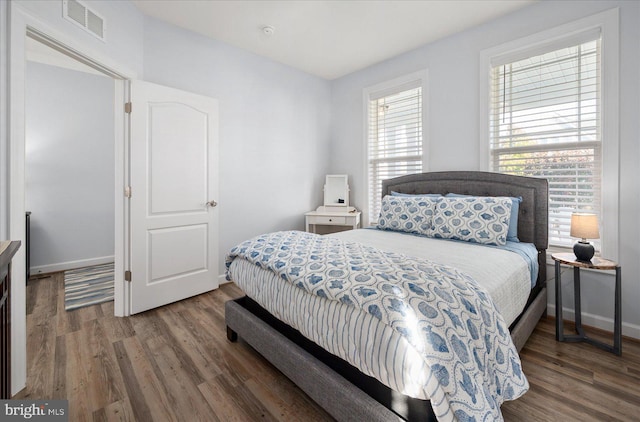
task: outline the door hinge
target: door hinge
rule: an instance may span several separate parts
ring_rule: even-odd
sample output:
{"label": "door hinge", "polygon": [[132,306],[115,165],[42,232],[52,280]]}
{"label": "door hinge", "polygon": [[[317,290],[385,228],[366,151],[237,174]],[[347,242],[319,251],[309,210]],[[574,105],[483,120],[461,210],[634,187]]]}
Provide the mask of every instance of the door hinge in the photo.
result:
{"label": "door hinge", "polygon": [[132,280],[132,275],[131,271],[127,270],[128,271],[125,271],[124,277],[125,281],[131,282]]}
{"label": "door hinge", "polygon": [[125,102],[125,113],[126,113],[130,114],[132,110],[132,104],[131,102],[127,102],[126,104]]}
{"label": "door hinge", "polygon": [[131,186],[126,186],[125,189],[125,197],[130,198],[131,198],[132,194],[132,191]]}

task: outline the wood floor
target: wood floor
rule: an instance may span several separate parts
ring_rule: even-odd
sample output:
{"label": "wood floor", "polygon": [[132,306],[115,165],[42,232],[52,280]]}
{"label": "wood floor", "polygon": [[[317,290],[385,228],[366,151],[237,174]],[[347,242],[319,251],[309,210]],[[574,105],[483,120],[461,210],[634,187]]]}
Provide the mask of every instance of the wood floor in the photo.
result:
{"label": "wood floor", "polygon": [[[216,291],[128,318],[113,317],[113,302],[65,312],[62,273],[46,278],[31,280],[27,286],[28,364],[27,388],[13,398],[44,399],[65,398],[69,400],[70,421],[252,421],[256,420],[305,421],[329,421],[330,417],[285,377],[244,342],[230,343],[226,340],[223,303],[242,294],[233,284],[226,284]],[[640,420],[640,343],[623,339],[623,356],[619,357],[586,344],[556,343],[553,318],[540,322],[522,352],[523,367],[532,387],[521,399],[503,404],[502,409],[506,421],[577,421]]]}

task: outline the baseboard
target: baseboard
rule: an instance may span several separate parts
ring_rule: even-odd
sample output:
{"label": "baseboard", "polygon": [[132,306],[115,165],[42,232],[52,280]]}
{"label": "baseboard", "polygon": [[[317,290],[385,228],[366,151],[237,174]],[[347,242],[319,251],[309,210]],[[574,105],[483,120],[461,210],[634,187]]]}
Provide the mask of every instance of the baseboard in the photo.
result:
{"label": "baseboard", "polygon": [[106,257],[101,257],[58,263],[31,267],[31,271],[30,272],[31,276],[36,276],[42,274],[69,270],[72,269],[104,264],[114,262],[114,256],[104,256]]}
{"label": "baseboard", "polygon": [[226,274],[222,274],[218,276],[219,285],[221,285],[226,284],[231,282],[231,281],[226,279]]}
{"label": "baseboard", "polygon": [[[582,324],[585,326],[589,326],[611,332],[613,332],[614,326],[614,322],[612,318],[608,318],[597,315],[587,313],[583,311],[581,314],[582,320]],[[640,339],[640,326],[635,324],[627,323],[623,321],[622,324],[622,335],[636,339]],[[567,308],[563,308],[563,320],[575,321],[575,313],[573,309]],[[548,315],[555,316],[555,304],[547,304],[547,309]]]}

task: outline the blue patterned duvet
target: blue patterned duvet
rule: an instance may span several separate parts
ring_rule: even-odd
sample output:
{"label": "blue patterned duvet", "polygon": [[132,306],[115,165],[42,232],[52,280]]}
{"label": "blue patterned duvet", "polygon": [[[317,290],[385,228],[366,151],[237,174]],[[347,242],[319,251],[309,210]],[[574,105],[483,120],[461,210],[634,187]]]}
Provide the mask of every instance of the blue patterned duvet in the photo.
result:
{"label": "blue patterned duvet", "polygon": [[528,390],[528,383],[521,369],[520,361],[506,325],[487,293],[470,277],[453,268],[391,252],[386,252],[358,243],[301,232],[290,231],[265,234],[242,243],[231,250],[227,258],[228,278],[234,280],[230,264],[237,258],[241,258],[260,268],[265,269],[304,292],[356,309],[390,327],[407,341],[415,351],[414,358],[422,361],[417,366],[425,369],[415,375],[417,382],[423,386],[439,420],[480,421],[502,420],[500,406],[503,401],[515,399]]}

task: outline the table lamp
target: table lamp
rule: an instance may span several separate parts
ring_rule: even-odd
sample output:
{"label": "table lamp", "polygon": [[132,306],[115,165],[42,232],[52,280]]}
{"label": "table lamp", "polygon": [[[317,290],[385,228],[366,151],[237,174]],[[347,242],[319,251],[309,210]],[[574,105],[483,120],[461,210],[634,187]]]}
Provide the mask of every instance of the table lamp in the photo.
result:
{"label": "table lamp", "polygon": [[574,237],[582,239],[574,244],[573,251],[577,259],[581,261],[590,261],[594,254],[595,250],[593,245],[586,240],[589,239],[599,239],[598,221],[597,216],[591,213],[572,213],[571,218],[570,236]]}

